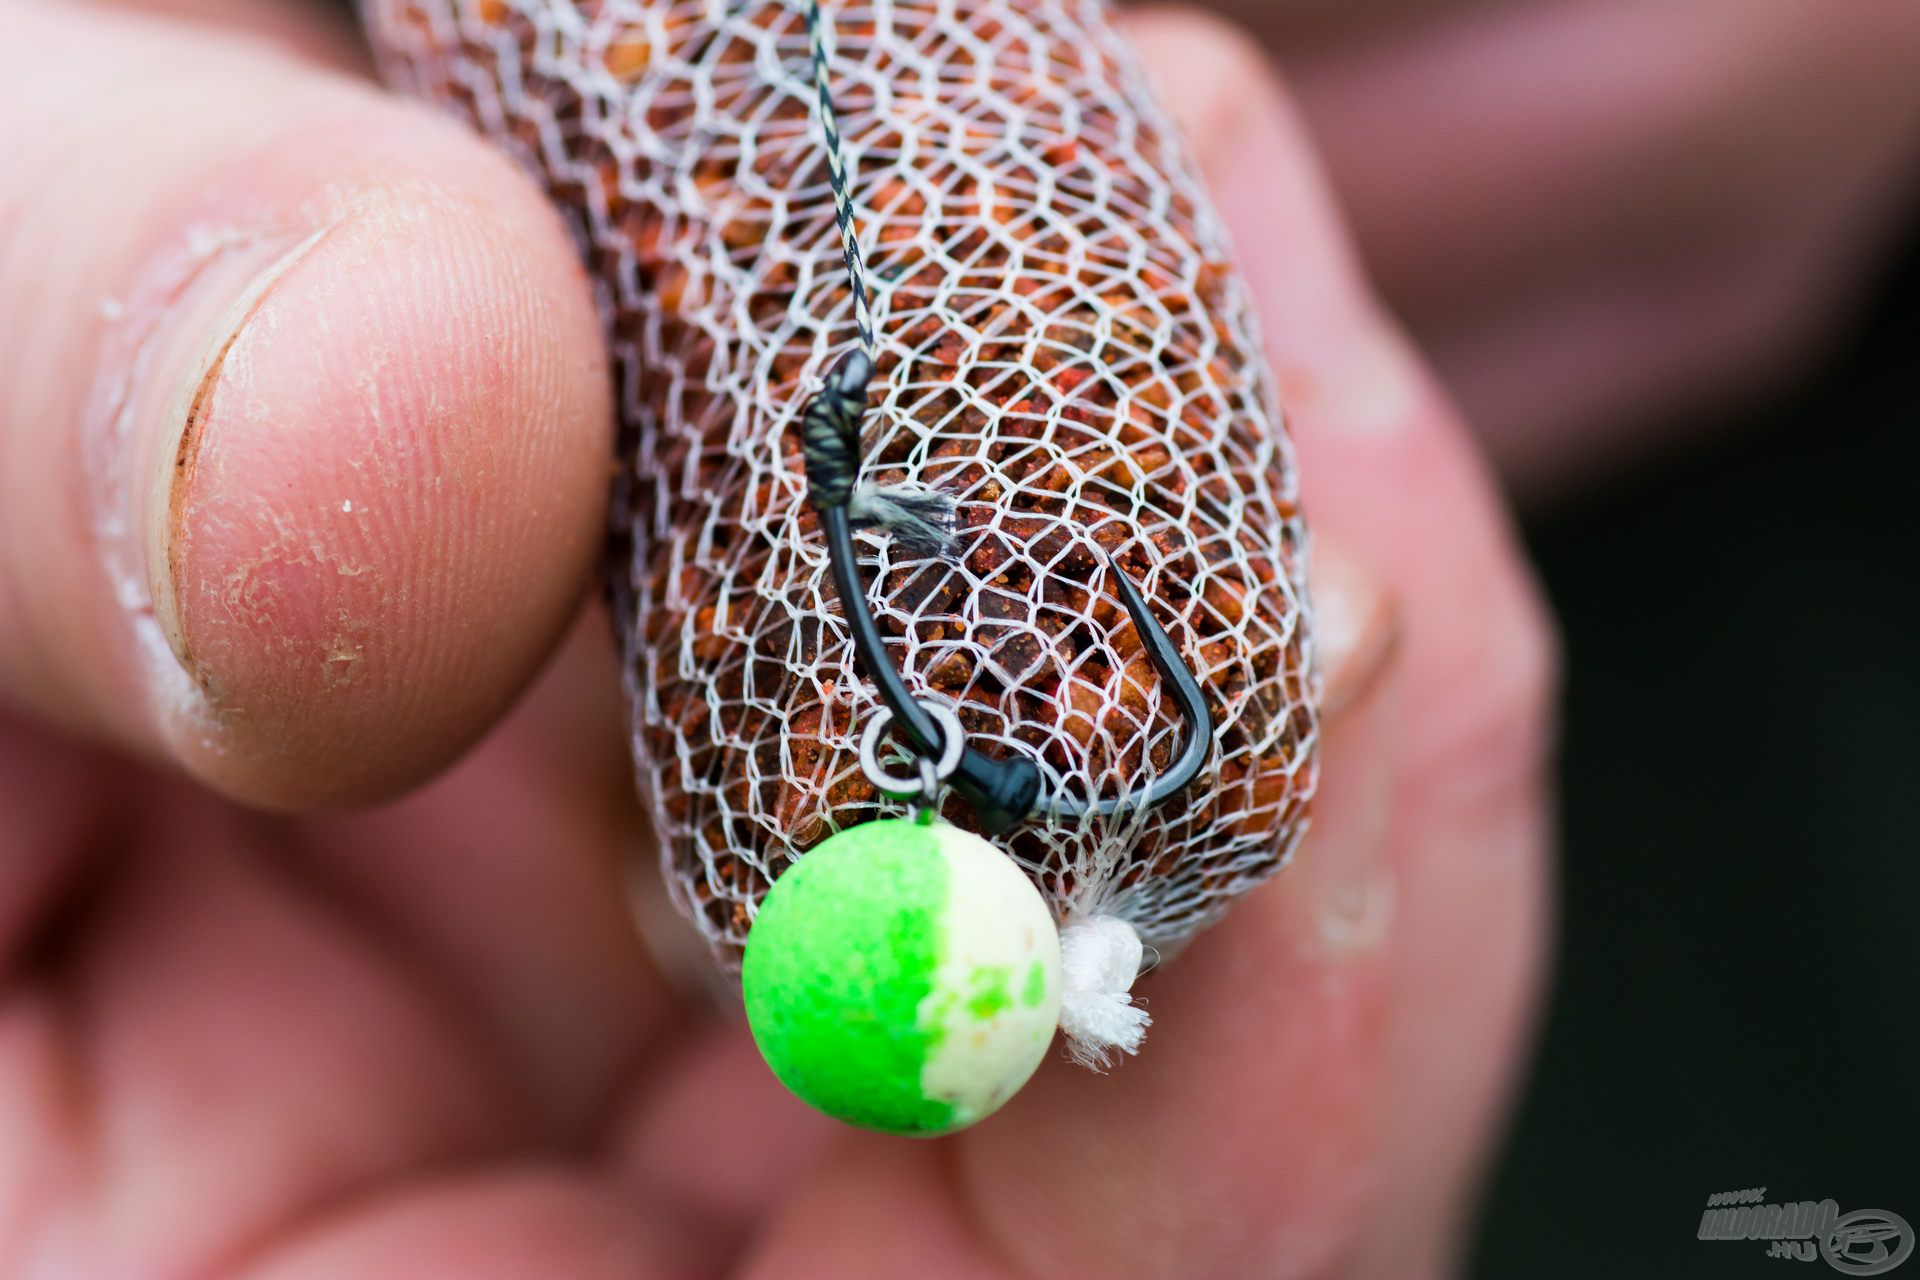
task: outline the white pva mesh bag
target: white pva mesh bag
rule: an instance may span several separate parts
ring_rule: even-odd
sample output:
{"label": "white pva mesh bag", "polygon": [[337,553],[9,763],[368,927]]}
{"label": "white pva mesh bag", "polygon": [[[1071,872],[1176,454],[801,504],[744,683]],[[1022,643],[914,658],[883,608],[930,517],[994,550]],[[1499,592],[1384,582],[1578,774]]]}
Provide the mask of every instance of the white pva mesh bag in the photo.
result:
{"label": "white pva mesh bag", "polygon": [[[826,5],[837,33],[829,65],[879,335],[864,450],[870,474],[937,487],[959,501],[953,563],[863,534],[864,576],[892,658],[920,699],[955,709],[977,749],[1032,756],[1052,793],[1093,800],[1135,788],[1180,750],[1181,721],[1114,589],[1115,571],[1136,582],[1208,696],[1217,744],[1202,775],[1174,802],[1104,818],[1035,820],[1001,839],[1064,921],[1115,916],[1164,953],[1282,865],[1297,842],[1314,776],[1316,721],[1294,466],[1275,408],[1247,294],[1190,161],[1103,4],[1092,0],[911,0]],[[368,23],[393,81],[456,110],[523,160],[568,214],[597,281],[620,374],[625,456],[616,510],[614,585],[639,775],[677,900],[731,968],[770,878],[832,831],[895,809],[856,767],[858,736],[878,705],[855,660],[806,493],[796,422],[807,397],[856,338],[799,0],[367,0]]]}

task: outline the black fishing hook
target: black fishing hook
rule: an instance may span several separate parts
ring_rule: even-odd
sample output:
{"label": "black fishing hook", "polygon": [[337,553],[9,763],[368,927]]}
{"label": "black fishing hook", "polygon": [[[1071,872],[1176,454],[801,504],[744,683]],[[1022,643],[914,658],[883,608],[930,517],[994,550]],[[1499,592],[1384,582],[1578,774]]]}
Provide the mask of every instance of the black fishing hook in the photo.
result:
{"label": "black fishing hook", "polygon": [[[944,749],[939,730],[889,659],[859,573],[853,534],[856,522],[877,524],[910,548],[940,553],[950,540],[951,500],[907,486],[861,486],[860,429],[874,367],[875,327],[829,76],[829,23],[818,0],[808,0],[805,17],[811,64],[831,186],[859,345],[833,365],[821,390],[802,409],[801,431],[810,502],[819,517],[828,548],[830,575],[852,634],[857,661],[917,751],[936,756]],[[1034,814],[1081,819],[1158,806],[1186,787],[1206,764],[1215,731],[1203,691],[1137,587],[1108,556],[1108,569],[1152,664],[1173,691],[1184,721],[1185,742],[1173,765],[1143,789],[1118,797],[1080,801],[1064,795],[1044,795],[1040,768],[1024,755],[997,760],[967,746],[949,783],[972,805],[979,824],[989,835],[1002,833]]]}
{"label": "black fishing hook", "polygon": [[[863,351],[854,350],[841,359],[803,411],[801,428],[811,504],[818,513],[827,544],[830,576],[852,635],[857,661],[916,750],[937,755],[944,747],[938,727],[909,689],[888,656],[858,568],[852,507],[859,466],[859,428],[873,367]],[[1109,817],[1122,811],[1156,807],[1184,789],[1205,766],[1215,730],[1202,688],[1133,581],[1108,556],[1108,565],[1121,601],[1139,633],[1151,663],[1171,687],[1182,714],[1186,741],[1172,766],[1144,788],[1120,796],[1082,801],[1063,795],[1044,795],[1040,770],[1032,760],[1018,755],[999,760],[967,746],[949,782],[969,803],[987,834],[1002,834],[1035,813],[1069,818]]]}

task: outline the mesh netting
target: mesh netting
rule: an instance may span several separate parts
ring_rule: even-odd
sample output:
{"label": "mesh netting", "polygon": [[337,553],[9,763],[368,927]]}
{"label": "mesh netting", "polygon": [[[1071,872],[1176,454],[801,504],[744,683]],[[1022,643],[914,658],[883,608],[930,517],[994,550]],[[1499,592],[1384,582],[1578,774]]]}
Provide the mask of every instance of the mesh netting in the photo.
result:
{"label": "mesh netting", "polygon": [[[1114,591],[1105,553],[1142,588],[1209,697],[1219,749],[1187,794],[1152,812],[1031,824],[1002,839],[1062,917],[1117,915],[1164,952],[1282,865],[1298,839],[1313,782],[1316,727],[1294,466],[1275,412],[1245,288],[1185,153],[1103,5],[1092,0],[902,0],[834,6],[833,82],[880,331],[865,456],[876,479],[923,481],[959,499],[958,564],[918,558],[864,536],[865,577],[890,653],[919,697],[955,708],[977,748],[1037,758],[1053,791],[1076,797],[1118,795],[1167,764],[1180,745],[1179,719]],[[639,775],[676,898],[731,967],[771,876],[831,832],[888,810],[856,766],[858,735],[878,703],[857,672],[806,493],[795,425],[804,400],[856,336],[817,121],[801,1],[367,0],[369,23],[392,79],[456,109],[532,167],[567,213],[594,270],[621,377],[625,464],[616,506],[614,604],[623,641]]]}

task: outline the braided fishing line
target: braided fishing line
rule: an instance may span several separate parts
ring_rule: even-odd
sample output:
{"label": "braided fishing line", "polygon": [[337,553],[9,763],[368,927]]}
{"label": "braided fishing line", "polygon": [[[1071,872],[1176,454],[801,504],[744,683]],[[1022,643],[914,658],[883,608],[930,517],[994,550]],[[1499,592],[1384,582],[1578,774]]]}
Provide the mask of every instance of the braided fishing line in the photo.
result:
{"label": "braided fishing line", "polygon": [[876,359],[872,296],[859,243],[848,174],[831,87],[831,23],[824,15],[820,0],[807,0],[806,22],[818,117],[823,130],[829,177],[835,205],[835,217],[843,252],[860,346],[870,363]]}

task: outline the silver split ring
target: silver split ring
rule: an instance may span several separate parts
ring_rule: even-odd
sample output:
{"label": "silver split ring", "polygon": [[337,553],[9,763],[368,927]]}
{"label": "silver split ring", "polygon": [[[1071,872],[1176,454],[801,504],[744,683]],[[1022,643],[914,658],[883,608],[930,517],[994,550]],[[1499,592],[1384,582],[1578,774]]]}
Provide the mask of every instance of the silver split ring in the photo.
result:
{"label": "silver split ring", "polygon": [[860,766],[868,781],[889,798],[902,801],[913,800],[931,806],[937,798],[938,789],[957,769],[964,751],[965,732],[955,713],[947,707],[922,702],[921,707],[940,731],[940,752],[937,760],[924,755],[916,756],[913,772],[905,777],[889,773],[879,760],[879,745],[893,719],[893,711],[882,706],[873,717],[862,737],[859,754]]}

